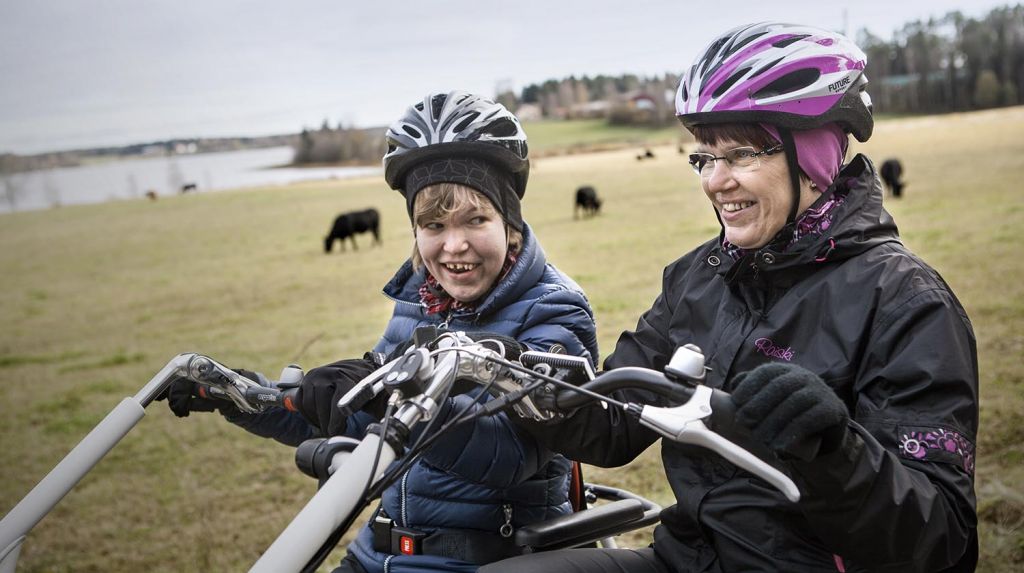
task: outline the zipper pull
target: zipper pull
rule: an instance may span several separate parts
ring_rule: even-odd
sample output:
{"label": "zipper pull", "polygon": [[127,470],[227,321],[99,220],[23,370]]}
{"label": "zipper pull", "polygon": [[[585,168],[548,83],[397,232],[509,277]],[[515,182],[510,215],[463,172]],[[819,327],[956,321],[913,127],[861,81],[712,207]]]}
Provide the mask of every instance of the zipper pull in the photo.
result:
{"label": "zipper pull", "polygon": [[447,330],[453,314],[453,311],[448,311],[448,312],[445,318],[442,322],[437,328],[440,330]]}
{"label": "zipper pull", "polygon": [[505,523],[500,527],[499,532],[503,538],[510,538],[514,532],[514,529],[512,525],[512,506],[509,504],[504,504],[503,509],[505,517]]}

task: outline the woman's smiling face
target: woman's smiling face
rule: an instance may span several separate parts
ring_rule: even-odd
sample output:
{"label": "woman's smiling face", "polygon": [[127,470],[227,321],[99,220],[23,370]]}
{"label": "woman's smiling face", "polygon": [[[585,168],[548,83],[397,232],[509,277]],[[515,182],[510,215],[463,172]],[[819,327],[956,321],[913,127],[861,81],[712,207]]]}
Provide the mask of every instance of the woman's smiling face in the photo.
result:
{"label": "woman's smiling face", "polygon": [[505,222],[487,198],[481,196],[475,205],[469,204],[442,217],[424,217],[416,222],[416,244],[421,258],[428,271],[434,276],[449,295],[461,302],[472,302],[486,295],[495,284],[504,265],[508,247]]}
{"label": "woman's smiling face", "polygon": [[[759,156],[759,166],[751,171],[733,170],[725,160],[718,160],[704,168],[712,170],[709,177],[701,177],[701,187],[718,212],[724,228],[726,240],[732,244],[745,249],[757,249],[769,243],[786,223],[792,204],[793,196],[786,159],[784,152]],[[750,146],[751,144],[732,140],[720,140],[715,145],[699,145],[697,152],[721,156],[733,149]],[[808,182],[801,181],[800,205],[797,212],[802,213],[812,204],[817,194],[810,189]],[[755,147],[758,152],[763,150]]]}

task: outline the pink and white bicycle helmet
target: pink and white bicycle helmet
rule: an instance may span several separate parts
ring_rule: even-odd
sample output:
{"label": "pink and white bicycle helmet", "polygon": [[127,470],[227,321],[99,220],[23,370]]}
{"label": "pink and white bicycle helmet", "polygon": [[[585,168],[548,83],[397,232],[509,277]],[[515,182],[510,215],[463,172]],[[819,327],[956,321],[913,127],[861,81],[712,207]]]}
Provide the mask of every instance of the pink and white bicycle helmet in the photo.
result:
{"label": "pink and white bicycle helmet", "polygon": [[841,34],[813,27],[772,22],[762,22],[732,29],[711,42],[682,77],[676,95],[676,114],[685,127],[692,131],[694,126],[716,123],[766,123],[790,130],[812,129],[834,121],[862,142],[870,137],[873,127],[871,100],[865,88],[868,82],[864,74],[866,56],[853,42]]}

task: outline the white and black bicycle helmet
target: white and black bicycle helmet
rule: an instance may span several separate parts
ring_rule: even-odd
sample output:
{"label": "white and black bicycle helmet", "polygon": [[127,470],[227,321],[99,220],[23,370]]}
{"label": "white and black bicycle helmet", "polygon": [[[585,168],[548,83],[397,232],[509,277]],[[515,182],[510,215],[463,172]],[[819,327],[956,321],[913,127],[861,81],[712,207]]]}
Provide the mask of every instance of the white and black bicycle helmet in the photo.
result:
{"label": "white and black bicycle helmet", "polygon": [[420,102],[410,107],[387,131],[385,137],[388,148],[383,158],[386,182],[393,189],[400,190],[404,184],[406,175],[412,167],[425,161],[456,156],[485,160],[507,170],[513,175],[517,194],[521,198],[525,192],[529,171],[527,137],[518,119],[502,105],[484,97],[461,91],[454,91],[447,93],[429,94]]}
{"label": "white and black bicycle helmet", "polygon": [[676,115],[688,130],[700,124],[753,122],[766,123],[792,130],[811,129],[835,122],[862,142],[870,138],[873,128],[871,99],[865,89],[868,82],[864,74],[866,55],[844,35],[813,27],[773,22],[763,22],[735,28],[713,40],[702,52],[682,77],[676,95]]}

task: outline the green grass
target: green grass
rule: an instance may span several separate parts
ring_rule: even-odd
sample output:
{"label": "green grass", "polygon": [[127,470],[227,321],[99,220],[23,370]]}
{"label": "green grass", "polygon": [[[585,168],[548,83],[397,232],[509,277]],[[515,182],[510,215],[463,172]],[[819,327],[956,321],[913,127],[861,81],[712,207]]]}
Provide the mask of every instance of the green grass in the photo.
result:
{"label": "green grass", "polygon": [[568,153],[597,148],[622,147],[639,147],[663,143],[672,143],[678,140],[692,141],[692,137],[683,134],[678,125],[674,123],[662,128],[653,128],[629,126],[612,126],[602,119],[560,121],[555,120],[527,122],[523,127],[529,139],[531,153],[538,155]]}
{"label": "green grass", "polygon": [[[412,247],[403,199],[375,179],[168,197],[155,202],[126,201],[0,216],[0,434],[0,511],[6,512],[122,398],[138,391],[170,358],[183,351],[202,351],[229,365],[275,374],[290,361],[309,367],[362,353],[376,342],[390,313],[390,303],[378,292]],[[977,482],[983,560],[979,571],[1009,571],[1024,565],[1024,379],[1020,358],[1024,353],[1024,203],[1019,192],[1024,170],[1024,107],[969,114],[881,121],[870,144],[856,146],[878,160],[900,156],[910,184],[902,201],[887,201],[907,244],[942,273],[968,309],[977,335],[980,360],[982,428],[979,438]],[[177,420],[162,404],[153,404],[144,420],[32,531],[22,551],[20,571],[230,571],[247,569],[315,491],[315,484],[294,469],[293,449],[246,434],[210,413]],[[716,220],[675,146],[675,132],[652,161],[635,161],[636,148],[535,160],[524,210],[551,260],[585,287],[597,314],[602,355],[611,352],[619,332],[632,327],[660,290],[662,267],[717,232]],[[324,256],[321,239],[337,212],[374,205],[382,211],[384,246],[372,248],[364,235],[358,251]],[[671,500],[656,446],[623,470],[586,469],[592,479],[631,488],[667,505]],[[606,134],[611,128],[577,122],[567,125],[527,124],[532,141],[564,141]],[[572,220],[573,189],[584,183],[594,184],[605,201],[600,217]],[[650,539],[634,535],[629,544],[645,545]]]}

